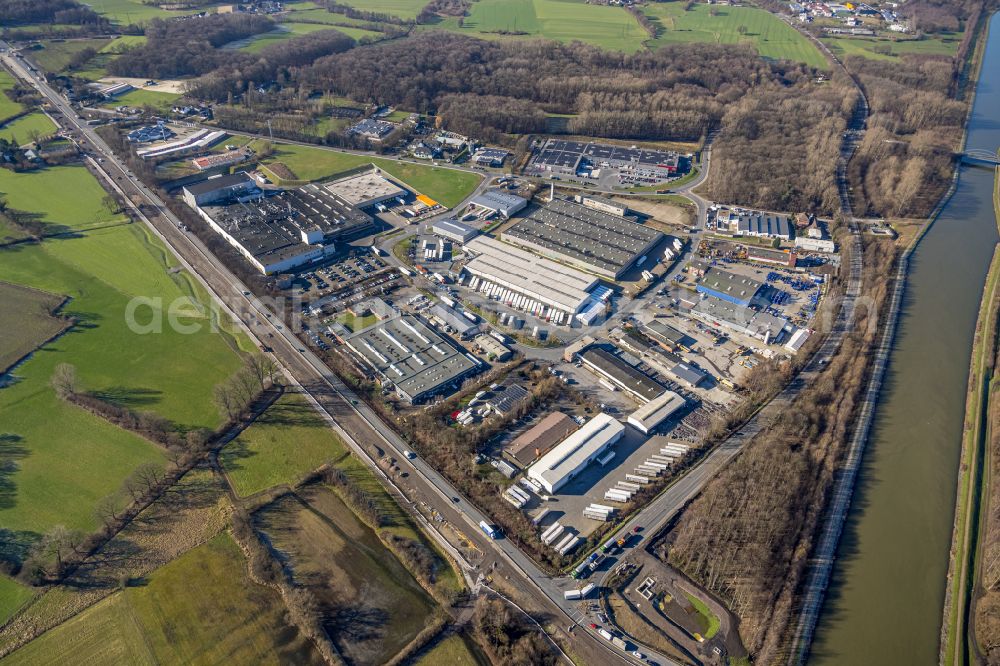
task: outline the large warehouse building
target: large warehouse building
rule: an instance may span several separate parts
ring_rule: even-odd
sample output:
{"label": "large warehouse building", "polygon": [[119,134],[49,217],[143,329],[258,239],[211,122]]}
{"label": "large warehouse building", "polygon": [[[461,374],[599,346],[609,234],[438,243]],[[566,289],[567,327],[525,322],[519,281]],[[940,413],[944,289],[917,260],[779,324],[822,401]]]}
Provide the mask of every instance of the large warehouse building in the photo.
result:
{"label": "large warehouse building", "polygon": [[596,374],[618,387],[640,404],[645,404],[661,396],[666,388],[617,356],[599,347],[593,347],[583,352],[580,356],[581,362]]}
{"label": "large warehouse building", "polygon": [[527,470],[527,475],[540,484],[550,493],[554,493],[574,478],[610,447],[622,438],[626,426],[607,414],[600,413],[544,455]]}
{"label": "large warehouse building", "polygon": [[674,152],[651,149],[557,139],[549,139],[531,162],[532,170],[542,174],[559,174],[572,176],[588,166],[600,168],[611,168],[640,172],[652,182],[661,181],[677,175],[680,161],[679,155]]}
{"label": "large warehouse building", "polygon": [[452,343],[414,316],[401,315],[376,323],[349,336],[345,341],[347,346],[375,370],[384,384],[392,386],[400,397],[411,403],[418,403],[424,399],[457,386],[463,378],[480,370],[482,366],[480,361],[456,348]]}
{"label": "large warehouse building", "polygon": [[566,414],[561,412],[551,412],[537,424],[519,436],[504,448],[504,452],[523,466],[528,465],[552,448],[555,444],[569,436],[578,426],[574,420]]}
{"label": "large warehouse building", "polygon": [[748,307],[764,285],[759,281],[713,267],[709,269],[696,285],[697,292],[740,306]]}
{"label": "large warehouse building", "polygon": [[501,234],[502,239],[526,248],[548,257],[562,261],[610,279],[617,279],[650,251],[665,236],[661,232],[637,223],[634,219],[625,218],[562,199],[555,199],[547,205],[536,209]]}
{"label": "large warehouse building", "polygon": [[557,323],[566,322],[590,303],[598,281],[596,277],[486,236],[479,236],[466,244],[465,249],[477,256],[465,265],[465,270],[473,276],[469,283],[471,289],[482,291],[513,308],[548,318],[554,317]]}
{"label": "large warehouse building", "polygon": [[452,219],[434,222],[430,229],[434,234],[459,243],[465,243],[479,235],[479,231],[474,228]]}
{"label": "large warehouse building", "polygon": [[210,179],[184,188],[184,197],[210,226],[240,252],[265,275],[291,270],[332,253],[337,242],[356,237],[371,230],[374,223],[371,217],[319,186],[307,185],[301,188],[264,193],[251,189],[252,181],[243,173],[241,178],[232,176]]}
{"label": "large warehouse building", "polygon": [[383,176],[377,169],[373,169],[324,184],[326,188],[332,193],[355,207],[363,209],[374,206],[385,201],[408,197],[408,191],[396,183]]}
{"label": "large warehouse building", "polygon": [[683,397],[672,391],[665,391],[662,395],[640,407],[628,417],[628,422],[644,434],[649,434],[665,421],[670,418],[685,406],[686,402]]}
{"label": "large warehouse building", "polygon": [[494,214],[497,214],[504,218],[509,218],[513,215],[526,207],[527,203],[527,199],[501,190],[492,189],[484,192],[471,200],[470,204]]}
{"label": "large warehouse building", "polygon": [[690,311],[691,317],[713,326],[722,326],[734,331],[763,341],[767,344],[779,341],[788,324],[786,319],[716,298],[709,297],[696,304]]}

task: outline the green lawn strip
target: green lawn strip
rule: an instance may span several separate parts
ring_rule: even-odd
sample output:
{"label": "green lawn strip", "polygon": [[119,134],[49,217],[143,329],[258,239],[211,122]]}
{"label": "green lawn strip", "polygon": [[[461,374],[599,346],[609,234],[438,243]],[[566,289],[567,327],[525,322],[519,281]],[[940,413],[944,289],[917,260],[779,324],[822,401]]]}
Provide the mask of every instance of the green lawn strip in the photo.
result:
{"label": "green lawn strip", "polygon": [[0,127],[0,138],[10,141],[19,145],[24,145],[32,142],[33,138],[43,138],[54,134],[58,128],[43,112],[34,112],[16,119]]}
{"label": "green lawn strip", "polygon": [[34,596],[34,591],[23,585],[4,575],[0,574],[0,626],[9,619],[27,602]]}
{"label": "green lawn strip", "polygon": [[[8,170],[0,170],[0,195],[12,209],[39,214],[42,220],[69,230],[79,231],[128,221],[124,215],[110,213],[103,205],[105,192],[86,169],[80,166],[57,166],[29,172],[15,172]],[[62,196],[52,196],[58,192]]]}
{"label": "green lawn strip", "polygon": [[353,315],[348,312],[346,312],[337,317],[336,321],[342,324],[354,333],[375,323],[378,319],[373,315],[367,315],[360,317]]}
{"label": "green lawn strip", "polygon": [[74,663],[161,664],[224,663],[242,664],[277,663],[321,663],[311,644],[286,623],[284,606],[276,592],[252,582],[246,576],[246,563],[239,548],[228,534],[222,534],[151,573],[141,584],[116,593],[31,642],[3,661],[4,665]]}
{"label": "green lawn strip", "polygon": [[[990,501],[990,461],[988,416],[993,388],[997,385],[991,365],[995,351],[993,347],[998,324],[997,295],[1000,288],[1000,245],[997,245],[989,268],[976,328],[972,353],[955,520],[949,571],[950,588],[946,603],[947,627],[942,664],[966,663],[967,653],[971,654],[973,632],[969,628],[975,623],[974,606],[967,602],[978,584],[982,539],[985,523],[977,523],[976,514],[983,515],[984,509],[974,506],[977,496],[988,505]],[[1000,175],[995,179],[994,204],[1000,225]]]}
{"label": "green lawn strip", "polygon": [[652,48],[671,43],[690,43],[694,42],[732,44],[744,42],[752,44],[763,57],[801,62],[817,68],[827,68],[828,64],[818,48],[804,36],[773,14],[759,8],[696,4],[686,11],[684,3],[677,2],[646,4],[641,10],[659,25],[659,35],[646,43]]}
{"label": "green lawn strip", "polygon": [[400,180],[418,192],[426,195],[448,207],[452,207],[460,203],[473,191],[482,178],[478,174],[455,169],[418,164],[306,146],[285,144],[276,144],[274,154],[263,163],[282,162],[303,181],[313,181],[325,179],[366,164],[374,164],[390,175]]}
{"label": "green lawn strip", "polygon": [[685,592],[685,595],[695,609],[703,619],[703,625],[705,628],[704,639],[711,639],[718,631],[721,625],[720,620],[702,600],[696,596]]}
{"label": "green lawn strip", "polygon": [[162,111],[169,110],[172,106],[182,95],[177,93],[139,89],[132,90],[102,104],[106,108],[116,108],[120,106],[141,107],[150,106]]}

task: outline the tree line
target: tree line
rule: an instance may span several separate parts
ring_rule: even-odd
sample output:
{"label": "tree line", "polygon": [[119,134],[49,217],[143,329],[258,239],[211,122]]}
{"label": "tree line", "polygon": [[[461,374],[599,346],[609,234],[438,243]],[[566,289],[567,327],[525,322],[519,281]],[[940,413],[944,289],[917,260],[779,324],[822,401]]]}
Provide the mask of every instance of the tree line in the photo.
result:
{"label": "tree line", "polygon": [[108,20],[75,0],[0,0],[0,16],[3,20],[5,26],[16,26],[43,23],[59,24],[88,25],[110,27]]}

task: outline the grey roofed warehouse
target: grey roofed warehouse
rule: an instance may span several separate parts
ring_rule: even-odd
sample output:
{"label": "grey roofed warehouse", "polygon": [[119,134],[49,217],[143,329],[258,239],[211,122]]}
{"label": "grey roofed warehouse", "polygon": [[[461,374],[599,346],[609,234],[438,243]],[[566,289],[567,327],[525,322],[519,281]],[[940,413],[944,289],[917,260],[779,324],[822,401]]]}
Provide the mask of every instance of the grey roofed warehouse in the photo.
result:
{"label": "grey roofed warehouse", "polygon": [[620,358],[602,348],[594,347],[583,352],[580,357],[583,363],[621,388],[642,404],[661,395],[666,390],[663,386]]}
{"label": "grey roofed warehouse", "polygon": [[185,197],[197,198],[207,196],[206,192],[234,190],[229,198],[220,202],[212,195],[213,205],[200,204],[195,208],[209,224],[265,274],[288,270],[331,253],[335,242],[351,238],[372,229],[373,219],[319,186],[311,185],[296,189],[282,190],[271,196],[259,195],[248,200],[242,196],[240,181],[224,177],[206,181],[185,188]]}
{"label": "grey roofed warehouse", "polygon": [[545,206],[538,208],[501,234],[503,240],[528,248],[543,255],[560,260],[612,279],[617,279],[660,241],[664,235],[656,230],[639,224],[632,219],[612,215],[561,199],[556,199]]}
{"label": "grey roofed warehouse", "polygon": [[409,192],[384,176],[376,169],[367,171],[326,183],[325,188],[348,203],[361,208],[365,208],[381,202],[399,197],[406,197]]}
{"label": "grey roofed warehouse", "polygon": [[590,292],[598,283],[597,278],[574,268],[560,264],[519,248],[486,236],[479,236],[466,244],[466,249],[478,255],[464,267],[467,272],[484,280],[494,283],[569,314],[576,314],[591,300]]}
{"label": "grey roofed warehouse", "polygon": [[409,315],[401,315],[379,322],[357,332],[346,339],[347,346],[366,361],[385,382],[391,383],[402,398],[414,404],[444,390],[482,368],[481,362],[461,351],[417,317]]}
{"label": "grey roofed warehouse", "polygon": [[456,242],[465,243],[478,235],[479,231],[474,228],[452,219],[433,222],[431,229],[433,233]]}
{"label": "grey roofed warehouse", "polygon": [[495,189],[489,190],[473,198],[470,202],[473,205],[489,210],[498,214],[505,218],[508,218],[521,210],[528,204],[525,198]]}

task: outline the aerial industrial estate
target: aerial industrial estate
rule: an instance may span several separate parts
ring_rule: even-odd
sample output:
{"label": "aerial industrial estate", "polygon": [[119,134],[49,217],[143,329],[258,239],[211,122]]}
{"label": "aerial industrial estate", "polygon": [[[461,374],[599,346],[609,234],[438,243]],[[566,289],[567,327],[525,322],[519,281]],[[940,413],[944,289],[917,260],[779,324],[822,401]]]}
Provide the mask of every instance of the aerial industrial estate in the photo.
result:
{"label": "aerial industrial estate", "polygon": [[[1000,558],[990,479],[996,318],[995,215],[978,209],[994,193],[995,147],[956,119],[992,117],[996,96],[970,87],[997,71],[980,42],[996,1],[736,5],[627,2],[293,2],[0,0],[0,306],[9,317],[0,350],[0,662],[28,663],[631,664],[734,666],[742,664],[869,663],[994,663],[1000,639],[988,615],[998,593],[987,564]],[[847,519],[871,520],[868,504],[850,505],[858,479],[883,500],[864,465],[868,443],[883,447],[902,423],[921,425],[900,465],[925,438],[955,439],[956,468],[907,472],[958,497],[947,558],[931,565],[948,589],[931,613],[906,558],[871,546],[874,530],[859,530],[851,553],[838,546]],[[947,303],[954,330],[969,334],[938,353],[963,370],[972,344],[971,374],[940,372],[943,389],[969,392],[965,411],[925,401],[929,385],[888,362],[898,336],[926,353],[913,301]],[[895,585],[882,559],[904,570],[922,597],[883,612],[920,631],[884,626],[872,642],[852,611],[914,594]],[[872,553],[876,580],[826,598],[836,566]],[[907,275],[946,265],[959,246],[969,271],[949,271],[949,298]],[[859,645],[816,629],[830,614],[845,618]],[[922,237],[957,230],[971,238],[924,246]],[[945,520],[928,520],[927,539],[943,546]],[[900,484],[898,470],[874,459],[880,480]],[[928,228],[951,213],[966,225]],[[925,247],[937,260],[909,263]]]}

